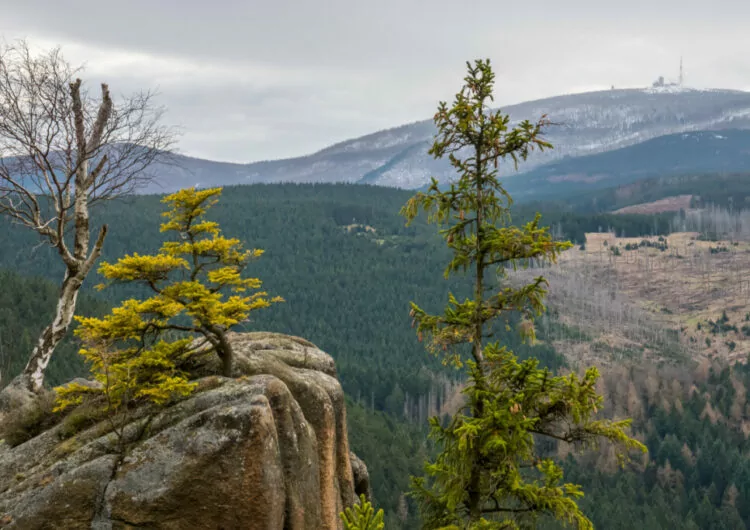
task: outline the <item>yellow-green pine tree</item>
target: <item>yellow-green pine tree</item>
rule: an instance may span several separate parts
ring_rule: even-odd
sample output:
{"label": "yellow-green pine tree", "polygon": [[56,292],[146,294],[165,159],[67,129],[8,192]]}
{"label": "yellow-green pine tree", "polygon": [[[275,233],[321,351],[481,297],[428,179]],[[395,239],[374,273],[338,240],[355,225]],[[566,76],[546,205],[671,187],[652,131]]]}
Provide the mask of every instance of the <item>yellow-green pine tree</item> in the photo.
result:
{"label": "yellow-green pine tree", "polygon": [[196,190],[190,187],[162,199],[171,208],[163,214],[166,218],[160,231],[173,234],[172,240],[165,241],[158,253],[151,255],[129,254],[112,264],[103,262],[98,271],[110,282],[137,283],[151,291],[152,296],[144,300],[128,300],[103,318],[77,318],[80,325],[76,332],[85,344],[81,352],[91,364],[94,377],[102,384],[101,389],[72,384],[59,389],[59,409],[80,402],[86,393],[106,393],[109,408],[118,409],[124,401],[145,400],[160,404],[175,396],[188,394],[194,387],[178,368],[183,359],[201,345],[193,339],[202,337],[213,349],[221,360],[223,376],[231,376],[233,369],[233,349],[226,332],[247,318],[251,312],[267,307],[282,298],[269,298],[266,292],[260,291],[261,281],[256,278],[244,278],[242,274],[248,263],[262,254],[261,250],[244,250],[239,240],[223,237],[217,223],[205,219],[206,211],[217,202],[221,189]]}

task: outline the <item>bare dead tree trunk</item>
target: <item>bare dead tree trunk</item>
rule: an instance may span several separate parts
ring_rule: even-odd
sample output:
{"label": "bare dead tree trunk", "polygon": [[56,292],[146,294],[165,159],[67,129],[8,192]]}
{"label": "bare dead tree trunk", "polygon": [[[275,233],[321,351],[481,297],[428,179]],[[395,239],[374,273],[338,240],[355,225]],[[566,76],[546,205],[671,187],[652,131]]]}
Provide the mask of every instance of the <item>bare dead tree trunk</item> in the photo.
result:
{"label": "bare dead tree trunk", "polygon": [[[25,368],[14,385],[38,393],[43,387],[45,371],[59,342],[64,338],[73,320],[79,291],[101,253],[107,230],[105,225],[100,228],[95,242],[91,245],[90,208],[97,203],[127,194],[151,177],[145,172],[151,164],[169,154],[174,134],[159,124],[163,110],[153,106],[151,93],[138,94],[116,106],[105,83],[101,85],[101,98],[97,101],[89,97],[76,73],[56,49],[44,56],[33,56],[25,42],[0,49],[0,213],[19,225],[32,230],[56,250],[66,269],[52,322],[41,332]],[[73,242],[70,248],[67,233],[70,229]]]}

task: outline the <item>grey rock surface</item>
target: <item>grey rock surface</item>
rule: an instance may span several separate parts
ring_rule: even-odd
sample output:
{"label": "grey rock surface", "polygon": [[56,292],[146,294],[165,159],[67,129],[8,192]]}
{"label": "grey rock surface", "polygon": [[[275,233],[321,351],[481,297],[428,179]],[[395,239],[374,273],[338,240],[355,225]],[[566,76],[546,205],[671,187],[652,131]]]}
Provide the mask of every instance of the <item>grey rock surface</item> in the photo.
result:
{"label": "grey rock surface", "polygon": [[349,451],[343,391],[336,377],[333,359],[304,339],[271,333],[230,334],[237,357],[235,378],[218,377],[219,365],[213,354],[199,355],[192,369],[200,386],[192,396],[162,410],[137,412],[125,431],[128,450],[120,453],[117,440],[104,421],[66,438],[63,423],[14,448],[0,442],[0,528],[18,530],[55,529],[245,529],[272,530],[341,529],[338,513],[354,502],[357,494],[370,492],[366,466]]}

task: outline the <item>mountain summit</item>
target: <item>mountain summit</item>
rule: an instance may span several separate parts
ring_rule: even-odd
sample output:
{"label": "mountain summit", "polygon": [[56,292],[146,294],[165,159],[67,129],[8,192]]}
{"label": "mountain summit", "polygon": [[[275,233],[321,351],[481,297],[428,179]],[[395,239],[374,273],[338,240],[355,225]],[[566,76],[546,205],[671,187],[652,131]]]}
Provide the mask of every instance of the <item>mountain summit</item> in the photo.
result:
{"label": "mountain summit", "polygon": [[[537,119],[544,114],[556,124],[548,129],[548,138],[555,148],[545,153],[532,155],[524,165],[525,170],[564,158],[604,152],[643,142],[664,135],[701,130],[750,129],[750,92],[727,90],[700,90],[681,87],[664,86],[641,89],[618,89],[560,96],[502,107],[514,122]],[[245,164],[220,163],[179,156],[178,165],[159,168],[159,179],[146,188],[145,192],[169,192],[187,186],[197,185],[203,187],[221,185],[284,182],[338,182],[365,183],[404,188],[417,188],[427,184],[432,175],[444,183],[454,174],[446,161],[435,161],[426,153],[435,131],[432,121],[425,120],[382,131],[336,144],[310,155],[294,158]],[[508,163],[503,169],[507,174],[516,172]]]}

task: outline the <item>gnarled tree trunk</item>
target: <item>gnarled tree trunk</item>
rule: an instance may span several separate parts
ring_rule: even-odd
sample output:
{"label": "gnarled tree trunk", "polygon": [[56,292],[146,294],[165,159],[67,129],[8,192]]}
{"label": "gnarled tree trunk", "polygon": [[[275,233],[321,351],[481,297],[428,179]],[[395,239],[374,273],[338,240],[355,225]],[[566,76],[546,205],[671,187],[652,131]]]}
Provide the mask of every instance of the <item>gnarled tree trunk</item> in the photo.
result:
{"label": "gnarled tree trunk", "polygon": [[78,293],[82,283],[82,279],[70,275],[70,271],[66,271],[54,318],[52,322],[43,331],[40,336],[21,377],[23,385],[30,390],[37,392],[43,388],[44,374],[56,346],[63,338],[67,332],[73,319]]}
{"label": "gnarled tree trunk", "polygon": [[[84,91],[76,70],[63,60],[58,49],[39,57],[32,55],[27,44],[23,42],[16,46],[0,47],[0,214],[35,232],[56,250],[66,269],[53,319],[40,335],[23,372],[11,386],[38,393],[43,387],[45,371],[57,346],[66,334],[73,320],[79,290],[100,255],[106,232],[106,226],[101,227],[96,241],[91,245],[90,208],[93,204],[129,193],[140,183],[150,178],[144,171],[155,161],[168,154],[173,141],[173,132],[158,124],[163,110],[153,106],[151,93],[139,93],[115,107],[106,84],[101,84],[101,100],[94,100]],[[66,230],[72,230],[72,249],[66,241]]]}

